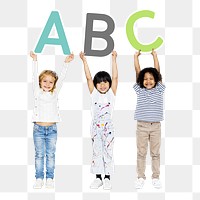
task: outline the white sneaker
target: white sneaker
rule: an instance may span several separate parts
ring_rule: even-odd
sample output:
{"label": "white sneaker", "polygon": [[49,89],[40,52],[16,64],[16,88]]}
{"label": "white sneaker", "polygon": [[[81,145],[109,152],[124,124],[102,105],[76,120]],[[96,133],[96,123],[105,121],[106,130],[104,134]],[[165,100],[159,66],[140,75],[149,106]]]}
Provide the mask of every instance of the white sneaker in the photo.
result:
{"label": "white sneaker", "polygon": [[91,183],[90,188],[93,189],[97,189],[101,186],[103,185],[102,179],[101,181],[99,178],[97,178]]}
{"label": "white sneaker", "polygon": [[107,178],[104,179],[103,188],[105,190],[110,190],[112,188],[111,181]]}
{"label": "white sneaker", "polygon": [[135,184],[135,188],[138,189],[142,189],[144,185],[145,180],[142,178],[140,178],[136,180]]}
{"label": "white sneaker", "polygon": [[155,188],[160,189],[162,186],[161,181],[158,179],[154,178],[153,180],[152,178],[152,184],[154,187]]}
{"label": "white sneaker", "polygon": [[46,181],[46,188],[51,189],[55,188],[54,187],[54,180],[50,178],[47,178]]}
{"label": "white sneaker", "polygon": [[44,184],[43,179],[39,178],[37,180],[36,178],[35,184],[33,186],[34,189],[41,189]]}

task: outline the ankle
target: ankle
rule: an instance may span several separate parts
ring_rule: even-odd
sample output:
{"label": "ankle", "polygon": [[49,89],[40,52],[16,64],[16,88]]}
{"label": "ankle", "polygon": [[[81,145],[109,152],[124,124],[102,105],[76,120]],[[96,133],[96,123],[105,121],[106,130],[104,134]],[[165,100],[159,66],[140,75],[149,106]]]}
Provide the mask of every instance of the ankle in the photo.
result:
{"label": "ankle", "polygon": [[100,178],[98,179],[102,180],[101,174],[96,174],[96,178]]}
{"label": "ankle", "polygon": [[110,175],[105,175],[104,179],[106,179],[106,178],[110,180]]}

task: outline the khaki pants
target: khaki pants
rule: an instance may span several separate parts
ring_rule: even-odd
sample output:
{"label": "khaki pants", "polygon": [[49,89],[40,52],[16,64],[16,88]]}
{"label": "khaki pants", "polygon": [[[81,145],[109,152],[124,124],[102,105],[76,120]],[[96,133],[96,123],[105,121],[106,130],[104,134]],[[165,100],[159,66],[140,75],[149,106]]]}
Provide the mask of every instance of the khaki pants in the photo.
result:
{"label": "khaki pants", "polygon": [[150,145],[150,153],[152,160],[152,169],[153,175],[152,173],[152,178],[159,178],[160,172],[160,155],[161,135],[161,126],[160,122],[144,122],[138,121],[137,124],[137,130],[136,134],[137,144],[137,170],[138,178],[142,178],[146,179],[145,173],[146,163],[146,158],[148,147],[148,141]]}

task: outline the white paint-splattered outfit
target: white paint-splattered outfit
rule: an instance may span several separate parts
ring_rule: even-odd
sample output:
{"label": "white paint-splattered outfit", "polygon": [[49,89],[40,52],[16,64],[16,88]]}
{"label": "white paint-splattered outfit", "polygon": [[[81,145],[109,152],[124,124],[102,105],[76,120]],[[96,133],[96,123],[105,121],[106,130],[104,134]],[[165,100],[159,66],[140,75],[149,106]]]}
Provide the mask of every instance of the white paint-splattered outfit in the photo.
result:
{"label": "white paint-splattered outfit", "polygon": [[115,97],[111,88],[105,94],[101,94],[99,91],[94,88],[94,89],[91,95],[92,101],[92,108],[91,106],[92,114],[91,134],[93,150],[93,155],[91,167],[91,173],[96,174],[104,174],[108,175],[113,174],[114,170],[113,159],[113,155],[114,133],[114,129],[112,119],[112,112],[113,110]]}

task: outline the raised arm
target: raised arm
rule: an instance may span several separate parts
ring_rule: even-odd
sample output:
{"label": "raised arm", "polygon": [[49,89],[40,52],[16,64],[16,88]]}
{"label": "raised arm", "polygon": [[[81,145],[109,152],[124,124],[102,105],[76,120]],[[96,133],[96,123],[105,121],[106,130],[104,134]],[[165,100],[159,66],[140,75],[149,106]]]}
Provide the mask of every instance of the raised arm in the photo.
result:
{"label": "raised arm", "polygon": [[94,86],[93,80],[90,72],[89,67],[87,63],[87,61],[85,57],[85,54],[82,52],[81,51],[79,55],[82,61],[84,66],[84,70],[87,81],[88,87],[90,94],[93,92]]}
{"label": "raised arm", "polygon": [[160,74],[160,67],[157,55],[156,50],[155,52],[153,48],[151,53],[153,57],[154,63],[154,69],[155,67]]}
{"label": "raised arm", "polygon": [[37,55],[32,51],[30,51],[30,56],[33,60],[32,67],[32,76],[33,88],[35,91],[35,88],[39,88],[39,83],[38,70]]}
{"label": "raised arm", "polygon": [[112,83],[111,88],[115,96],[116,94],[118,83],[118,72],[116,59],[117,55],[117,53],[118,52],[114,51],[112,53]]}
{"label": "raised arm", "polygon": [[66,75],[67,70],[69,63],[74,59],[74,55],[73,53],[71,54],[65,58],[63,67],[62,68],[62,69],[57,82],[56,85],[56,89],[58,93],[61,88]]}
{"label": "raised arm", "polygon": [[134,64],[136,75],[136,81],[141,70],[140,67],[139,60],[138,56],[139,57],[141,53],[140,54],[140,50],[134,54]]}

